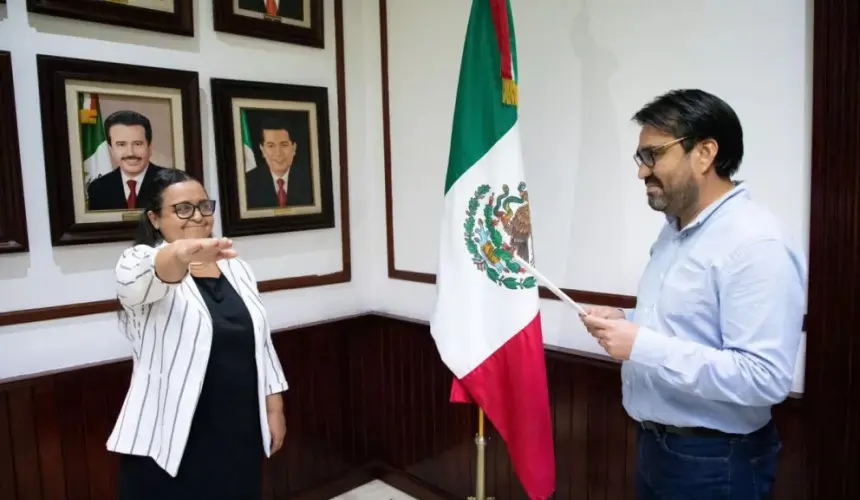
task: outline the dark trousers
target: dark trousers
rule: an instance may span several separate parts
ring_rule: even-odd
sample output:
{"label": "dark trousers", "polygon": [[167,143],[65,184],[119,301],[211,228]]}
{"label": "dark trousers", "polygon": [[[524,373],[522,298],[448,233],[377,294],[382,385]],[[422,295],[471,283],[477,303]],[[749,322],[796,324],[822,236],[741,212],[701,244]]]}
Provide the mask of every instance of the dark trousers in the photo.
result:
{"label": "dark trousers", "polygon": [[679,435],[659,426],[646,428],[639,424],[636,486],[637,500],[764,500],[770,498],[781,444],[775,425],[771,422],[759,430],[747,435]]}

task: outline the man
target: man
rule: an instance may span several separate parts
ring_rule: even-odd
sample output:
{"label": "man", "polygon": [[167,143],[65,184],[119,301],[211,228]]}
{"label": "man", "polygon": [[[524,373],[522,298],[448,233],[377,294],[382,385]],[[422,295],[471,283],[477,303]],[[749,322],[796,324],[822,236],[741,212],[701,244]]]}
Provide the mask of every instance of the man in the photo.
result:
{"label": "man", "polygon": [[87,205],[88,211],[101,210],[129,210],[145,208],[152,198],[151,185],[158,172],[165,169],[150,162],[152,151],[152,130],[150,120],[140,113],[128,110],[113,112],[104,122],[104,128],[112,164],[118,168],[94,180],[89,184]]}
{"label": "man", "polygon": [[293,165],[297,148],[297,144],[292,140],[288,130],[283,124],[272,120],[264,120],[261,125],[260,142],[259,147],[266,166],[259,165],[245,173],[246,200],[249,209],[280,208],[308,205],[313,205],[313,192],[309,165]]}
{"label": "man", "polygon": [[239,0],[238,7],[241,9],[265,14],[274,17],[282,17],[297,20],[303,20],[305,16],[304,9],[304,0]]}
{"label": "man", "polygon": [[806,264],[803,255],[789,240],[774,215],[752,201],[744,183],[731,181],[743,157],[742,127],[730,105],[701,90],[677,90],[658,97],[635,114],[634,121],[642,127],[635,157],[650,207],[665,214],[667,220],[651,249],[651,258],[641,280],[635,311],[591,306],[581,320],[610,356],[622,361],[623,408],[639,425],[637,491],[638,499],[719,499],[747,500],[767,498],[771,490],[781,443],[771,417],[771,406],[785,400],[792,386],[805,309]]}

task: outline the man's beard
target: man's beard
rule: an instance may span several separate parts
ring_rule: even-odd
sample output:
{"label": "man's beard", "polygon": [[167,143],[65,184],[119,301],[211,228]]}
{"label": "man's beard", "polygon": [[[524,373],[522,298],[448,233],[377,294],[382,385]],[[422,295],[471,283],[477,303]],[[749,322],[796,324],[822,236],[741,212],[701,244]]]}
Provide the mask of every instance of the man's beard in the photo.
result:
{"label": "man's beard", "polygon": [[699,196],[699,189],[693,178],[689,178],[681,188],[669,192],[662,183],[653,179],[646,180],[646,184],[650,182],[657,185],[661,191],[660,193],[647,193],[648,204],[653,210],[665,213],[671,216],[678,216],[689,208],[697,203]]}

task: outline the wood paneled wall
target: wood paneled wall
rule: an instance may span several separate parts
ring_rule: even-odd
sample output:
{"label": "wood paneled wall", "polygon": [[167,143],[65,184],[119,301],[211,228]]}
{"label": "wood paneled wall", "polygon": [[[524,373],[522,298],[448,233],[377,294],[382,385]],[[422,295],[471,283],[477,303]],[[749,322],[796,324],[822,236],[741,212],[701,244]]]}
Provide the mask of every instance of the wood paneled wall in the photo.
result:
{"label": "wood paneled wall", "polygon": [[[366,315],[276,333],[274,340],[292,388],[285,395],[288,435],[286,447],[264,466],[265,499],[324,498],[319,489],[375,460],[389,465],[387,480],[423,498],[466,498],[472,491],[475,461],[473,440],[477,421],[475,406],[448,403],[451,375],[440,360],[426,325],[386,316]],[[117,458],[105,450],[105,444],[127,389],[131,368],[129,360],[0,384],[0,500],[109,500],[115,497]],[[633,499],[634,428],[621,407],[618,364],[585,356],[548,352],[548,373],[554,423],[557,464],[557,499],[598,500]],[[776,499],[803,499],[805,472],[797,401],[778,406],[775,416],[785,444],[780,466]],[[490,426],[488,453],[488,493],[499,499],[526,499],[512,471],[504,445]],[[415,484],[433,485],[422,491]],[[358,485],[340,481],[344,488]]]}
{"label": "wood paneled wall", "polygon": [[[387,317],[377,317],[380,329],[372,343],[352,346],[352,359],[364,368],[358,372],[365,406],[359,413],[369,420],[366,429],[376,440],[375,457],[451,494],[451,498],[464,498],[472,493],[475,462],[474,434],[477,427],[476,407],[447,403],[452,377],[439,358],[426,325]],[[557,465],[557,499],[617,500],[634,499],[633,483],[635,460],[635,427],[621,406],[620,365],[600,358],[548,351],[547,356],[548,379],[554,424],[554,442]],[[805,480],[799,401],[791,400],[776,408],[775,415],[784,443],[775,499],[804,499]],[[489,427],[487,493],[499,499],[527,499],[514,475],[504,444]]]}

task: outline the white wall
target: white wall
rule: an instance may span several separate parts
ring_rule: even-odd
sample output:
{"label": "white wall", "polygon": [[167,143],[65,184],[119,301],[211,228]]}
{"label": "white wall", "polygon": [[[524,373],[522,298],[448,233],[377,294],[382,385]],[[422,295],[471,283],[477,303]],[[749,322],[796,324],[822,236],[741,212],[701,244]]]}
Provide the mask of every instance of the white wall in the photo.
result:
{"label": "white wall", "polygon": [[[808,232],[811,43],[811,9],[801,0],[789,0],[776,11],[765,1],[664,0],[660,9],[648,9],[635,0],[542,0],[540,9],[525,0],[513,0],[519,48],[523,135],[541,269],[564,287],[632,294],[661,218],[648,210],[631,157],[638,133],[628,118],[650,98],[672,87],[699,86],[723,96],[738,112],[745,126],[747,153],[741,172],[758,199],[772,208],[804,242]],[[30,256],[0,257],[0,310],[111,298],[110,271],[122,244],[54,249],[50,248],[34,54],[41,53],[196,70],[200,73],[207,188],[217,194],[208,77],[215,76],[326,85],[331,89],[333,160],[339,166],[335,91],[333,1],[326,1],[327,49],[321,51],[211,32],[211,1],[195,1],[196,38],[189,39],[27,14],[23,2],[10,2],[8,18],[0,24],[0,48],[13,51],[31,250]],[[466,0],[423,2],[387,0],[396,260],[397,269],[434,273],[437,234],[457,74],[469,4]],[[263,295],[274,325],[281,327],[357,312],[379,310],[427,320],[435,300],[434,286],[387,279],[378,0],[344,0],[353,278],[351,284]],[[127,356],[129,348],[115,330],[112,314],[0,328],[0,378]],[[326,272],[339,270],[339,229],[305,234],[242,238],[236,242],[262,279],[305,274],[311,269]],[[557,301],[542,302],[546,342],[551,345],[601,353],[571,312]],[[802,392],[802,362],[794,389]],[[270,247],[286,248],[275,256]]]}
{"label": "white wall", "polygon": [[[0,312],[114,298],[112,270],[124,243],[52,248],[50,241],[35,55],[42,54],[190,70],[199,72],[206,187],[215,198],[218,194],[209,78],[219,77],[324,86],[329,88],[336,228],[309,232],[237,238],[235,243],[240,253],[250,262],[260,280],[312,274],[325,274],[341,270],[341,245],[340,228],[338,116],[335,57],[334,1],[325,2],[326,48],[322,50],[213,32],[211,0],[195,1],[196,38],[187,38],[27,13],[24,1],[8,2],[0,27],[0,49],[12,52],[23,175],[31,250],[29,254],[0,256]],[[115,315],[111,313],[0,328],[0,379],[130,356],[129,345],[117,331]],[[364,54],[378,52],[378,40],[364,35],[362,2],[346,1],[344,6],[350,185],[353,235],[370,235],[378,224],[360,214],[368,193],[365,127],[368,117],[363,102],[367,94],[379,94],[379,87],[366,89]],[[353,281],[348,284],[264,294],[264,300],[274,327],[284,327],[370,310],[372,297],[361,290],[384,270],[375,270],[365,265],[353,265]],[[360,264],[363,256],[361,241],[353,237],[352,261]]]}
{"label": "white wall", "polygon": [[[720,96],[734,107],[744,125],[746,153],[738,178],[747,181],[754,197],[772,209],[805,245],[808,234],[811,113],[811,9],[805,0],[788,0],[774,10],[772,2],[739,0],[663,0],[658,7],[636,0],[544,0],[538,5],[531,0],[512,0],[518,45],[521,127],[539,267],[557,286],[633,296],[651,244],[664,218],[646,206],[643,182],[637,179],[632,154],[637,143],[638,128],[629,117],[650,99],[672,88],[700,87]],[[469,3],[461,0],[438,0],[434,2],[388,2],[388,30],[395,263],[398,270],[435,273],[438,230],[455,92]],[[556,301],[543,301],[545,341],[551,345],[603,353],[582,327],[573,311]],[[434,301],[434,287],[390,280],[385,287],[383,306],[390,312],[428,319]],[[794,389],[802,392],[802,362]]]}

